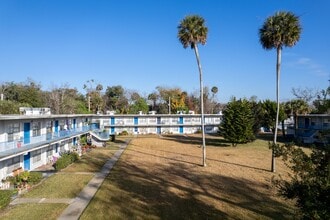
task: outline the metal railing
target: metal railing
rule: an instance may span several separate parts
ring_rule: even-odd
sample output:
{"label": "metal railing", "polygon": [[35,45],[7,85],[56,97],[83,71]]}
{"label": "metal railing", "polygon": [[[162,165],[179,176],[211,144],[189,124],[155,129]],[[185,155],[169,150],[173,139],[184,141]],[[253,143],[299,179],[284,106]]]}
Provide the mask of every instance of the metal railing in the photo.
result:
{"label": "metal railing", "polygon": [[69,130],[63,130],[56,132],[45,134],[39,136],[33,137],[29,137],[28,139],[22,140],[17,140],[9,142],[0,142],[0,154],[9,151],[13,152],[13,151],[17,150],[17,152],[21,151],[22,148],[26,148],[26,147],[38,144],[50,142],[69,137],[81,134],[85,132],[91,131],[91,127],[89,126],[85,126],[81,127]]}

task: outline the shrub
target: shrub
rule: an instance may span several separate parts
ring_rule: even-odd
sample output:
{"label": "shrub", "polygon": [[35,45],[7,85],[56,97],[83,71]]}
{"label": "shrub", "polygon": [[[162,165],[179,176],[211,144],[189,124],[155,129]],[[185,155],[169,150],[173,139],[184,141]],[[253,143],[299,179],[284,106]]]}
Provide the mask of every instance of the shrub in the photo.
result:
{"label": "shrub", "polygon": [[80,144],[82,145],[86,145],[87,143],[87,137],[86,136],[82,136],[80,139]]}
{"label": "shrub", "polygon": [[38,172],[30,172],[30,174],[28,178],[28,183],[36,184],[40,182],[42,178],[42,173]]}
{"label": "shrub", "polygon": [[18,178],[21,183],[22,182],[27,182],[30,175],[29,171],[25,171],[21,173],[18,175]]}
{"label": "shrub", "polygon": [[79,154],[77,152],[73,152],[69,155],[71,156],[71,161],[72,163],[80,159]]}
{"label": "shrub", "polygon": [[58,159],[54,165],[54,167],[56,170],[60,170],[66,167],[72,163],[80,159],[79,155],[75,152],[65,152],[63,153],[62,153],[60,158]]}
{"label": "shrub", "polygon": [[16,176],[9,176],[5,179],[11,183],[11,185],[17,185],[18,179]]}
{"label": "shrub", "polygon": [[71,158],[71,156],[67,154],[63,154],[56,162],[54,165],[54,167],[56,170],[60,170],[66,167],[70,164],[72,163]]}
{"label": "shrub", "polygon": [[271,146],[275,149],[276,156],[281,156],[287,166],[292,170],[293,174],[290,180],[279,179],[275,179],[274,182],[278,188],[280,194],[286,198],[295,200],[297,206],[300,210],[302,219],[330,219],[330,145],[320,149],[313,149],[312,154],[307,154],[300,148],[295,147],[291,144],[287,144],[282,146],[276,145]]}
{"label": "shrub", "polygon": [[124,135],[128,135],[128,133],[125,129],[124,131],[123,131],[118,135],[126,136]]}

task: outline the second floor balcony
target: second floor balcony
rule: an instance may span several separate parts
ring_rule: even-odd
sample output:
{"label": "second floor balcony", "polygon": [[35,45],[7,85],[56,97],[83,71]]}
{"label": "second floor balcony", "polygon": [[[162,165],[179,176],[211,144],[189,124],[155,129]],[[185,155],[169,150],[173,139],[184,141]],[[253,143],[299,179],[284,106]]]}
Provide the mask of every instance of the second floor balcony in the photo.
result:
{"label": "second floor balcony", "polygon": [[91,131],[91,126],[82,126],[84,127],[77,128],[70,130],[62,130],[57,132],[49,133],[43,135],[32,137],[27,137],[23,138],[20,140],[16,140],[8,142],[0,142],[0,159],[9,155],[17,154],[44,144],[47,144],[74,136],[81,135],[90,131]]}

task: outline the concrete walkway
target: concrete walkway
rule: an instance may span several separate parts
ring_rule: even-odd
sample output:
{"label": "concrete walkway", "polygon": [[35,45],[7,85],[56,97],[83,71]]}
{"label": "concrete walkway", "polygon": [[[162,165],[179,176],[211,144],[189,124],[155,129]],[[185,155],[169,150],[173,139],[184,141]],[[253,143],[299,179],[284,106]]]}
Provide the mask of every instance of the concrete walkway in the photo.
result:
{"label": "concrete walkway", "polygon": [[94,177],[90,181],[83,189],[76,198],[71,199],[61,198],[54,198],[50,199],[42,198],[17,198],[11,202],[11,205],[26,203],[66,203],[70,205],[66,208],[58,219],[61,220],[75,220],[79,218],[105,179],[123,152],[126,148],[129,141],[126,141],[125,145],[121,145],[119,151],[118,149],[112,158],[108,160],[102,168],[100,172],[96,173]]}

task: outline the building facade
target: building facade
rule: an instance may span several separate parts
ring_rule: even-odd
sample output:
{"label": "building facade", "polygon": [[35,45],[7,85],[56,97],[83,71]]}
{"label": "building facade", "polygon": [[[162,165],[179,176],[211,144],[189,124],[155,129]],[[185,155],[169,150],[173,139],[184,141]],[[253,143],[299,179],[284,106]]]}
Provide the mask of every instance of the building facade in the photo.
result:
{"label": "building facade", "polygon": [[329,134],[324,134],[323,136],[321,132],[330,131],[330,115],[328,114],[309,114],[307,115],[298,115],[296,120],[297,124],[296,125],[295,132],[296,138],[302,142],[303,143],[308,143],[325,144],[330,143],[330,138]]}
{"label": "building facade", "polygon": [[[96,139],[104,141],[105,139],[97,135],[99,131],[105,132],[107,136],[119,134],[124,131],[130,134],[142,135],[145,134],[191,134],[200,131],[201,127],[201,115],[186,115],[182,114],[174,115],[89,115],[50,115],[47,110],[43,109],[37,113],[32,109],[23,109],[24,115],[0,115],[0,180],[16,173],[14,172],[26,170],[29,171],[54,161],[54,157],[58,157],[61,152],[70,150],[78,145],[80,137],[89,134],[94,135]],[[221,120],[221,115],[205,115],[205,133],[217,133]]]}

